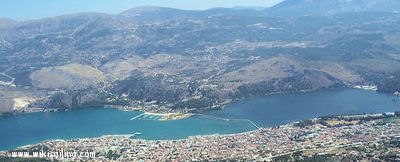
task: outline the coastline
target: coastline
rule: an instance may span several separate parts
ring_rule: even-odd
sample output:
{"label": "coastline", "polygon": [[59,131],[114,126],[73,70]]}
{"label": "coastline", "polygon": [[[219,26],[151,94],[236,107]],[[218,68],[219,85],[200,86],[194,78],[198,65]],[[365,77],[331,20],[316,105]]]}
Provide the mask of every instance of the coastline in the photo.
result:
{"label": "coastline", "polygon": [[[126,119],[128,120],[134,116],[140,114],[156,115],[157,116],[165,115],[167,113],[157,112],[147,112],[142,110],[142,109],[135,107],[129,107],[129,108],[125,106],[115,106],[110,105],[106,106],[100,107],[95,107],[100,110],[101,110],[104,108],[112,108],[113,110],[109,110],[113,112],[117,112],[120,110],[123,111],[139,111],[132,114],[135,114],[127,117]],[[147,119],[151,120],[157,120],[161,118],[156,117],[148,117]],[[95,136],[86,136],[86,137],[93,138],[101,135],[103,134],[98,134]],[[126,133],[131,133],[136,131],[130,131],[128,132],[123,132]],[[51,139],[53,138],[43,138],[44,140]],[[39,141],[33,141],[32,143],[41,142]],[[191,115],[195,115],[198,113],[193,113],[195,114],[191,114]],[[307,118],[303,118],[301,119],[306,119],[310,117],[305,117]],[[294,121],[293,119],[292,121],[288,121],[287,123]],[[69,111],[69,109],[65,110],[62,111]],[[211,131],[210,135],[214,134]],[[28,142],[24,144],[28,144],[31,142]],[[114,109],[120,109],[117,111]],[[368,113],[373,113],[371,112],[365,112]],[[360,90],[359,92],[364,92]],[[66,114],[71,114],[67,112]],[[380,112],[384,112],[382,111],[377,111]],[[58,114],[60,113],[56,113],[54,114]],[[253,129],[249,129],[247,130],[251,130]],[[146,132],[142,132],[140,133],[144,133]],[[208,134],[204,134],[202,135],[206,135]],[[81,137],[85,137],[85,136],[81,136]],[[146,120],[146,119],[145,117],[144,120]],[[185,138],[188,137],[187,135]],[[185,121],[186,120],[182,121],[185,122]],[[136,122],[141,122],[139,121],[138,121]],[[286,124],[284,123],[283,123],[281,124]],[[112,132],[111,132],[109,133],[114,133]],[[13,146],[18,146],[16,145],[15,145]],[[8,148],[13,148],[11,147],[10,147]],[[82,107],[81,110],[83,109]],[[72,111],[74,111],[73,109]],[[79,111],[78,109],[77,111]],[[373,112],[375,112],[374,110]],[[359,111],[358,113],[360,113]],[[174,114],[173,112],[172,114]],[[188,115],[187,117],[189,117]],[[312,115],[311,117],[313,117]],[[316,115],[315,117],[317,117]],[[178,120],[177,118],[176,120]],[[224,120],[223,118],[222,120]],[[242,130],[241,132],[243,132]]]}
{"label": "coastline", "polygon": [[[257,131],[261,131],[271,129],[282,127],[290,127],[298,124],[303,122],[320,120],[325,118],[329,118],[331,120],[338,120],[336,119],[344,120],[364,118],[368,120],[367,121],[371,120],[382,119],[393,117],[400,117],[400,115],[395,115],[396,112],[400,114],[400,109],[399,111],[393,112],[370,113],[345,114],[335,115],[326,115],[313,118],[290,122],[276,126],[272,127],[260,127],[253,130],[237,133],[223,134],[219,134],[217,133],[213,134],[199,135],[189,136],[186,138],[170,140],[171,139],[159,140],[150,140],[138,138],[137,140],[150,141],[178,141],[190,139],[195,138],[211,136],[216,136],[223,137],[227,136],[244,135],[252,133]],[[55,139],[45,140],[39,143],[42,143],[52,141],[58,141],[79,140],[92,139],[106,137],[121,137],[128,138],[132,137],[136,135],[136,133],[132,133],[134,134],[113,134],[103,135],[96,137],[75,138],[73,139]],[[164,115],[166,114],[158,113],[148,113],[144,112],[143,114],[154,115]],[[27,147],[36,145],[38,144],[30,144],[22,146],[16,148],[20,148]],[[351,123],[353,123],[349,125],[354,125],[359,124],[350,122]],[[238,119],[241,120],[247,120],[245,119]],[[337,124],[341,126],[341,123]],[[190,114],[193,115],[197,115],[195,114]],[[389,114],[391,115],[386,115]]]}
{"label": "coastline", "polygon": [[[304,90],[293,92],[274,92],[263,95],[245,96],[228,100],[219,104],[200,108],[192,109],[187,110],[189,111],[183,112],[174,112],[173,110],[166,108],[162,106],[148,105],[141,105],[137,106],[131,105],[119,105],[105,104],[93,106],[88,105],[87,108],[100,108],[98,107],[106,108],[110,108],[117,109],[123,111],[139,111],[147,113],[153,113],[154,115],[165,116],[178,116],[176,117],[168,117],[164,120],[174,120],[183,119],[192,116],[193,114],[222,109],[223,109],[230,104],[248,99],[259,97],[276,95],[283,94],[293,94],[302,93],[317,92],[323,90],[334,90],[347,89],[345,88],[351,89],[355,89],[368,91],[372,91],[378,93],[376,89],[376,86],[365,86],[359,85],[353,86],[347,85],[349,86],[338,88],[319,89],[311,90]],[[61,108],[56,109],[36,107],[35,108],[29,107],[24,108],[8,112],[0,112],[0,117],[5,116],[21,115],[24,114],[46,112],[55,112],[70,111],[74,109],[79,109],[85,107]],[[394,94],[387,94],[399,97],[400,95]]]}
{"label": "coastline", "polygon": [[[189,136],[188,138],[173,140],[149,140],[137,138],[131,138],[135,134],[107,135],[91,138],[80,138],[65,140],[47,140],[37,144],[25,145],[9,151],[0,151],[0,156],[10,156],[10,151],[29,151],[44,148],[54,151],[65,148],[65,150],[77,149],[83,151],[88,149],[96,152],[99,157],[95,157],[96,160],[108,161],[107,153],[112,149],[120,150],[121,160],[133,158],[137,160],[143,158],[160,158],[167,158],[163,152],[168,152],[176,146],[181,147],[178,154],[187,156],[193,153],[191,149],[186,148],[190,144],[199,147],[200,150],[209,148],[209,147],[222,149],[223,155],[215,154],[217,159],[223,158],[233,152],[231,151],[225,152],[231,149],[237,150],[235,158],[244,158],[248,160],[270,160],[274,158],[300,152],[329,152],[336,149],[358,147],[365,145],[368,146],[370,142],[379,143],[385,142],[389,137],[395,140],[399,138],[400,118],[399,112],[384,113],[344,115],[330,116],[323,116],[315,118],[283,124],[275,127],[263,128],[253,130],[240,133],[228,134],[216,134]],[[232,144],[239,145],[239,147],[229,148],[221,148],[212,141],[220,141],[226,144]],[[152,147],[158,146],[150,150],[142,150],[143,155],[147,157],[136,156],[136,154],[129,154],[133,151],[139,151],[141,148]],[[262,149],[266,147],[256,147],[261,150],[254,152],[248,152],[255,145],[264,146],[266,143],[269,149]],[[330,120],[339,120],[345,123],[333,123],[333,125],[329,125]],[[253,157],[241,157],[240,154],[248,154],[257,155]],[[343,135],[351,133],[355,137],[347,139]],[[359,129],[364,129],[369,133],[363,134],[358,134]],[[384,129],[386,133],[383,136],[378,130]],[[268,153],[259,156],[259,151]],[[358,122],[346,122],[347,120],[356,121]],[[48,160],[60,159],[54,157]],[[68,159],[71,160],[83,160],[81,159]],[[310,141],[303,139],[315,139]],[[326,137],[331,135],[332,138]],[[128,150],[124,149],[131,148]]]}

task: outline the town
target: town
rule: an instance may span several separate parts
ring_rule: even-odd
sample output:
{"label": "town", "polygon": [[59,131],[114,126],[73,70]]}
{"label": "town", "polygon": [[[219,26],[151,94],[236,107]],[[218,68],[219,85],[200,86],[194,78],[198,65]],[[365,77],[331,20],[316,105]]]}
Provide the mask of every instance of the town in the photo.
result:
{"label": "town", "polygon": [[386,113],[353,115],[327,116],[292,123],[271,128],[261,128],[253,131],[229,135],[210,135],[189,137],[188,139],[174,140],[164,140],[158,141],[138,139],[132,135],[104,136],[97,138],[88,138],[68,140],[53,140],[44,142],[40,144],[26,146],[10,151],[0,153],[0,160],[10,158],[13,151],[24,151],[28,152],[39,151],[58,151],[56,150],[96,152],[96,156],[88,158],[73,158],[66,159],[57,157],[47,158],[47,160],[70,160],[77,161],[82,160],[105,161],[163,161],[167,160],[178,161],[231,160],[284,161],[318,160],[316,159],[341,161],[346,160],[374,160],[393,161],[400,160],[400,112],[390,112]]}

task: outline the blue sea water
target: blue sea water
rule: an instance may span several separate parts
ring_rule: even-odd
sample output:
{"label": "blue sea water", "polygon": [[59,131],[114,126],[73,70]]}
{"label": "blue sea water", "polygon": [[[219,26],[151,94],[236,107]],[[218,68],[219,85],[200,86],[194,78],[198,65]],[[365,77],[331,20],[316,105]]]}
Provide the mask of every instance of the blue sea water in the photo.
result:
{"label": "blue sea water", "polygon": [[275,126],[291,122],[327,115],[356,114],[369,113],[378,113],[390,111],[400,111],[400,97],[379,93],[378,92],[355,89],[342,89],[338,90],[324,90],[312,92],[285,94],[280,94],[254,98],[243,100],[227,106],[226,108],[208,113],[212,115],[228,118],[243,118],[250,119],[254,122],[264,127],[268,127]]}
{"label": "blue sea water", "polygon": [[[142,133],[139,138],[159,140],[166,139],[179,139],[194,135],[217,134],[227,134],[243,132],[256,129],[250,122],[243,120],[223,120],[209,116],[197,115],[185,119],[172,121],[144,120],[129,120],[142,113],[139,112],[120,111],[116,109],[94,108],[87,108],[64,112],[56,112],[36,113],[13,116],[0,117],[0,150],[12,149],[19,146],[30,144],[38,143],[44,140],[57,139],[66,139],[90,137],[96,137],[104,135],[121,134],[132,134],[136,132]],[[283,94],[252,98],[233,103],[221,110],[208,112],[204,115],[209,115],[221,118],[238,119],[249,119],[259,126],[266,127],[274,126],[294,121],[316,117],[324,115],[358,113],[367,113],[382,112],[400,110],[400,100],[396,97],[369,91],[350,89],[344,89],[342,90],[327,90],[314,92],[290,94]]]}

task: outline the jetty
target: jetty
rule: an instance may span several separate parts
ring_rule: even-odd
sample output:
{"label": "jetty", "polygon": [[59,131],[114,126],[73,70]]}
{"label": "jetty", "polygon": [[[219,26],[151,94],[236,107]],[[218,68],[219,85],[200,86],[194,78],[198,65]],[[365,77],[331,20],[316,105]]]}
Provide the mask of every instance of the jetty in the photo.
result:
{"label": "jetty", "polygon": [[255,128],[259,129],[262,128],[257,125],[252,121],[248,119],[247,118],[248,122],[250,122]]}
{"label": "jetty", "polygon": [[210,118],[217,119],[217,120],[232,121],[244,121],[248,122],[252,125],[257,129],[258,129],[262,128],[260,127],[254,122],[249,119],[238,119],[222,118],[210,115],[200,114],[195,114],[197,115],[204,116]]}
{"label": "jetty", "polygon": [[140,118],[140,117],[145,115],[145,113],[143,113],[141,114],[136,116],[130,119],[130,120],[134,120]]}

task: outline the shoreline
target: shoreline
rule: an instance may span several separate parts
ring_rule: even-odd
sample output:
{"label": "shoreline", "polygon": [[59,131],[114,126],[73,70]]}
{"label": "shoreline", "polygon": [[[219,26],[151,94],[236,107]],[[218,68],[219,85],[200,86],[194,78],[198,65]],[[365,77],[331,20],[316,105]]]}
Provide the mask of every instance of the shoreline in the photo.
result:
{"label": "shoreline", "polygon": [[[197,113],[189,114],[171,113],[153,112],[147,112],[139,108],[135,107],[118,106],[108,105],[104,105],[106,106],[98,107],[94,107],[98,109],[109,108],[116,109],[119,111],[141,111],[139,112],[145,114],[150,115],[165,116],[169,116],[180,115],[184,117],[178,118],[165,120],[163,121],[173,120],[177,120],[187,118],[194,115],[197,115]],[[222,135],[217,133],[215,134],[207,134],[201,135],[199,136],[216,135]],[[63,110],[59,110],[62,111],[73,111],[74,109],[65,109]],[[238,133],[232,133],[234,135]],[[357,115],[355,114],[349,114],[352,115]],[[155,118],[154,118],[152,119],[159,120]],[[289,121],[288,123],[292,122],[293,121]],[[88,137],[91,138],[96,138],[94,137]],[[82,109],[86,109],[84,108],[79,108]],[[368,113],[372,113],[370,112],[365,112]],[[244,133],[246,132],[242,132],[240,133]],[[196,135],[192,135],[194,136],[198,136]],[[188,137],[192,137],[192,136],[188,136]],[[139,113],[134,113],[137,114]],[[360,113],[363,114],[365,113]],[[330,115],[325,115],[328,116]],[[39,142],[41,141],[36,141]],[[45,112],[47,112],[46,110]],[[358,114],[360,114],[359,112]],[[342,115],[344,115],[343,113]],[[285,124],[284,122],[283,124]],[[223,135],[225,135],[224,133]],[[183,139],[185,139],[184,137]]]}
{"label": "shoreline", "polygon": [[[117,109],[123,111],[138,111],[157,114],[155,115],[165,116],[165,114],[180,114],[187,117],[176,117],[179,119],[183,119],[191,116],[198,113],[223,109],[228,105],[234,103],[248,99],[275,95],[284,94],[291,94],[304,93],[317,92],[323,90],[329,90],[352,89],[368,91],[379,93],[381,92],[373,90],[361,88],[357,88],[357,86],[346,86],[348,87],[337,88],[323,89],[309,90],[305,90],[294,92],[273,92],[268,94],[262,95],[257,95],[237,98],[211,106],[199,108],[196,108],[195,112],[189,112],[185,113],[177,112],[173,112],[169,109],[161,109],[161,105],[157,111],[152,111],[152,109],[146,109],[146,107],[142,108],[136,107],[132,105],[117,105],[105,104],[99,105],[93,106],[95,105],[84,107],[62,108],[53,109],[49,108],[42,108],[38,107],[30,108],[24,108],[16,110],[9,112],[0,112],[0,117],[8,116],[21,115],[33,113],[50,112],[55,112],[70,111],[75,109],[88,108],[100,108],[98,107],[106,108],[110,108]],[[400,95],[381,93],[384,94],[390,95],[392,96],[399,97]]]}
{"label": "shoreline", "polygon": [[[51,139],[42,141],[38,143],[25,145],[14,148],[17,149],[22,149],[27,147],[36,146],[46,142],[63,141],[84,140],[97,139],[111,137],[120,138],[120,137],[124,138],[128,138],[133,140],[146,141],[160,142],[164,141],[184,141],[186,140],[207,137],[226,137],[250,134],[259,131],[264,131],[279,128],[294,127],[299,124],[306,121],[316,121],[321,120],[324,118],[329,118],[329,120],[346,120],[350,119],[355,120],[361,120],[370,121],[389,118],[395,117],[400,118],[400,115],[396,115],[396,112],[400,112],[400,111],[392,112],[368,113],[347,114],[333,115],[327,115],[296,121],[290,122],[276,126],[266,127],[262,127],[256,128],[252,130],[236,133],[221,134],[217,133],[212,134],[198,135],[189,136],[185,138],[177,139],[173,139],[151,140],[139,138],[131,138],[135,136],[137,132],[132,134],[109,134],[93,137],[74,138],[68,139]],[[155,115],[159,115],[161,113],[148,113],[144,112],[143,114]],[[352,123],[351,125],[356,125],[360,123]],[[3,151],[9,151],[7,150],[0,150],[0,154]],[[390,115],[385,115],[389,113]],[[9,150],[14,150],[13,148]],[[359,119],[361,115],[361,119]],[[195,115],[197,114],[192,114]]]}
{"label": "shoreline", "polygon": [[[129,146],[134,147],[130,149],[134,151],[143,147],[150,147],[157,146],[169,148],[176,145],[184,148],[180,150],[185,156],[189,153],[185,147],[189,144],[197,143],[197,145],[208,149],[208,145],[201,142],[213,141],[217,140],[223,142],[244,144],[244,150],[240,150],[243,147],[231,148],[234,149],[239,149],[242,153],[250,153],[245,150],[253,148],[252,145],[258,145],[263,146],[264,144],[258,143],[254,143],[254,137],[274,147],[270,149],[261,149],[264,151],[271,152],[271,154],[264,154],[264,157],[257,157],[261,159],[268,158],[272,158],[303,151],[328,151],[323,148],[336,148],[358,146],[368,144],[368,140],[364,141],[358,141],[359,138],[344,139],[340,134],[345,134],[350,131],[354,136],[364,136],[368,138],[376,138],[375,142],[387,138],[371,136],[357,133],[360,127],[368,129],[371,134],[383,128],[389,128],[392,130],[385,130],[389,133],[393,133],[389,137],[399,138],[393,130],[397,130],[400,125],[400,113],[397,111],[389,115],[386,113],[357,114],[349,115],[345,114],[332,116],[322,116],[299,121],[292,122],[273,127],[263,128],[238,133],[226,134],[211,134],[190,136],[186,138],[170,140],[151,140],[136,138],[131,138],[136,134],[104,135],[96,137],[68,139],[56,139],[43,141],[39,143],[21,146],[11,150],[0,151],[0,157],[9,157],[11,152],[16,151],[34,151],[43,147],[55,151],[61,148],[68,150],[72,149],[93,150],[101,156],[94,158],[100,160],[106,158],[107,152],[111,149],[115,148],[115,142],[129,145],[118,148],[123,150]],[[337,123],[333,125],[329,125],[329,121],[334,120],[346,121],[350,119],[358,122],[348,122],[347,124]],[[310,143],[303,139],[312,139],[317,137],[320,142]],[[157,150],[149,151],[142,150],[144,154],[153,155]],[[395,120],[397,122],[386,125],[378,124],[382,121],[390,122]],[[325,138],[324,135],[332,135],[336,140],[332,143],[331,138]],[[280,144],[275,145],[274,142],[269,140],[277,140],[276,142],[283,142],[281,146]],[[219,144],[208,143],[219,149]],[[296,147],[286,147],[287,142]],[[132,155],[129,151],[125,152],[123,155]],[[289,141],[280,141],[285,137],[290,137],[292,138],[284,138]],[[158,150],[163,152],[167,150]],[[87,148],[86,144],[90,145]],[[284,135],[287,133],[291,135]],[[65,147],[69,144],[71,146]],[[230,153],[225,151],[224,153]]]}

